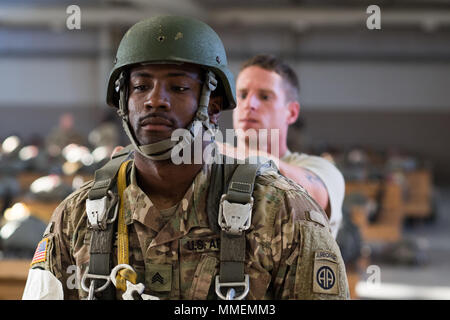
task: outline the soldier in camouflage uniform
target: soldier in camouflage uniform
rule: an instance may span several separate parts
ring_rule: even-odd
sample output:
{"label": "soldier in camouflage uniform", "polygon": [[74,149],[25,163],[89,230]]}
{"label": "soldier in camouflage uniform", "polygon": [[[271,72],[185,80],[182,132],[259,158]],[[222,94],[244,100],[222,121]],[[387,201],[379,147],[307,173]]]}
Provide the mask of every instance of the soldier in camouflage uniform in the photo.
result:
{"label": "soldier in camouflage uniform", "polygon": [[[120,109],[125,128],[134,146],[134,159],[127,172],[128,184],[122,196],[124,217],[128,229],[129,249],[129,265],[137,272],[137,282],[145,284],[145,293],[163,299],[217,299],[214,281],[220,270],[220,237],[211,228],[207,210],[208,191],[211,186],[212,165],[207,163],[174,165],[166,151],[174,147],[168,143],[163,149],[159,143],[166,141],[175,128],[192,128],[191,123],[200,122],[205,130],[216,124],[221,109],[230,109],[235,106],[233,80],[226,66],[226,58],[222,43],[213,30],[203,23],[193,19],[177,17],[156,17],[138,23],[129,30],[119,46],[117,63],[111,75],[107,102]],[[332,235],[326,214],[304,189],[274,171],[266,171],[256,177],[253,193],[254,200],[250,227],[245,234],[245,272],[249,277],[249,292],[246,299],[349,299],[349,292],[345,269],[339,249]],[[89,182],[64,200],[55,211],[33,259],[23,299],[85,299],[88,294],[76,281],[86,272],[90,259],[92,233],[86,213],[86,200],[94,182]],[[204,106],[204,80],[202,76],[205,70],[213,72],[218,79],[218,88],[207,102],[208,114],[198,114]],[[117,241],[113,241],[112,256],[113,266],[118,263]],[[124,87],[116,80],[127,74]],[[114,83],[117,87],[121,98],[114,94]],[[125,108],[123,102],[125,86],[127,95]],[[118,290],[115,298],[122,298]]]}

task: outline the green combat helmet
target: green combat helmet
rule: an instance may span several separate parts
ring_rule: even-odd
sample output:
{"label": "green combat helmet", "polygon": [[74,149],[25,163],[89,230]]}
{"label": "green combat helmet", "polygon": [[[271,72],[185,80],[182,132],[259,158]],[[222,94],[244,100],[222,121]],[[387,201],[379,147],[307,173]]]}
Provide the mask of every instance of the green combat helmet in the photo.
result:
{"label": "green combat helmet", "polygon": [[165,160],[170,158],[172,148],[178,143],[186,145],[191,139],[182,139],[182,141],[173,141],[169,138],[158,142],[146,145],[140,145],[134,136],[128,117],[128,102],[127,98],[128,70],[131,65],[153,63],[157,64],[164,63],[190,63],[202,66],[205,70],[205,79],[197,112],[191,124],[187,127],[193,139],[200,133],[202,126],[211,132],[214,127],[210,122],[207,110],[209,102],[210,93],[216,89],[217,85],[221,85],[225,96],[224,109],[232,109],[236,106],[235,97],[235,92],[233,75],[228,68],[226,54],[222,42],[213,29],[206,24],[193,18],[174,16],[157,16],[138,22],[127,31],[120,43],[117,53],[114,67],[109,77],[107,93],[107,104],[118,109],[118,113],[121,117],[124,128],[135,149],[144,156],[153,160]]}

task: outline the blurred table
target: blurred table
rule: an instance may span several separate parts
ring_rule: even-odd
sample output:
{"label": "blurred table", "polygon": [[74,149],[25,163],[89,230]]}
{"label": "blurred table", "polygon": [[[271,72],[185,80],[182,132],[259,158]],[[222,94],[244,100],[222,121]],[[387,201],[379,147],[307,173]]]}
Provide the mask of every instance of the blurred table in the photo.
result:
{"label": "blurred table", "polygon": [[20,300],[22,297],[28,273],[30,266],[30,260],[0,260],[0,300]]}
{"label": "blurred table", "polygon": [[404,209],[401,186],[396,183],[390,182],[381,183],[379,182],[346,182],[346,194],[358,192],[375,201],[378,201],[379,192],[382,192],[380,202],[377,204],[381,207],[377,220],[373,223],[369,223],[366,218],[367,214],[358,212],[355,222],[359,228],[365,242],[396,242],[400,240],[402,236],[402,226],[404,215]]}
{"label": "blurred table", "polygon": [[[41,174],[26,172],[24,172],[18,175],[18,180],[22,190],[22,194],[14,198],[14,203],[20,202],[26,205],[30,210],[31,214],[39,218],[45,222],[49,221],[50,218],[53,212],[56,208],[62,201],[62,199],[57,199],[50,201],[45,201],[31,198],[26,193],[29,189],[30,185],[37,179],[44,176]],[[93,175],[83,174],[75,175],[68,176],[62,175],[60,177],[65,184],[71,185],[75,177],[81,178],[83,182],[89,181],[93,179]]]}
{"label": "blurred table", "polygon": [[49,221],[54,211],[61,202],[62,201],[40,201],[32,199],[24,198],[17,198],[16,197],[15,202],[19,202],[25,204],[29,209],[32,215],[40,219],[45,222]]}
{"label": "blurred table", "polygon": [[[25,191],[29,189],[30,185],[39,178],[46,176],[47,175],[42,173],[28,172],[23,172],[17,175],[17,177],[21,190]],[[72,185],[73,181],[75,177],[80,177],[85,182],[93,179],[94,176],[91,174],[75,174],[73,175],[59,175],[63,182],[68,183],[66,184]]]}
{"label": "blurred table", "polygon": [[427,170],[416,170],[406,174],[406,184],[407,182],[406,197],[404,207],[405,215],[412,218],[425,218],[429,217],[432,213],[432,175],[431,171]]}

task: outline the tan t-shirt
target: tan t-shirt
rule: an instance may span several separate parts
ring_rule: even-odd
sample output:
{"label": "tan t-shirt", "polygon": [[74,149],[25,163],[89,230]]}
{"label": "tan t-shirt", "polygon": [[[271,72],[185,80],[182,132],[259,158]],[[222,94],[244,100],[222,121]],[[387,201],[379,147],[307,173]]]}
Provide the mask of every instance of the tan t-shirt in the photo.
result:
{"label": "tan t-shirt", "polygon": [[318,176],[322,181],[327,189],[329,198],[330,208],[330,222],[332,234],[336,238],[342,219],[342,206],[345,194],[345,181],[343,176],[336,166],[326,159],[318,156],[314,156],[302,153],[293,153],[288,150],[281,160],[286,162],[289,164],[299,166],[312,172]]}

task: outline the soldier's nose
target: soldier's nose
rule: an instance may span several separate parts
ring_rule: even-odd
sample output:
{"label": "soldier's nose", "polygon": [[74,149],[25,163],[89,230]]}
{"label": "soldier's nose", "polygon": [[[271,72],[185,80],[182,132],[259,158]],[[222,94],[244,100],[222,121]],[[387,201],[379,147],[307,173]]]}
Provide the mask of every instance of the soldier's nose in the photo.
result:
{"label": "soldier's nose", "polygon": [[244,101],[244,107],[245,109],[256,110],[259,106],[259,101],[256,97],[255,95],[248,95],[246,99]]}
{"label": "soldier's nose", "polygon": [[150,108],[157,108],[170,109],[170,105],[169,98],[168,98],[166,90],[160,85],[155,85],[154,87],[149,93],[145,102],[144,101],[144,106]]}

